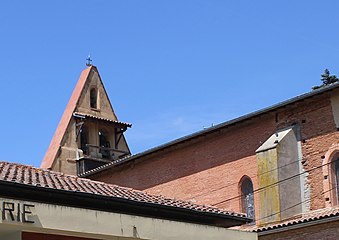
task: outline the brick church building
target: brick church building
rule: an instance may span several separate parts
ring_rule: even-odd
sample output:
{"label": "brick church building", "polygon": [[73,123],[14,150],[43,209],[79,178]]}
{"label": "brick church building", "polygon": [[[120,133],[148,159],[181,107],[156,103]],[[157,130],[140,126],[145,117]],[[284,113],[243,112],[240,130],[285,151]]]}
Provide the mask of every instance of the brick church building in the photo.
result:
{"label": "brick church building", "polygon": [[238,229],[257,232],[260,239],[297,239],[300,234],[306,239],[334,239],[339,233],[338,207],[339,201],[339,84],[332,84],[266,108],[217,125],[134,155],[130,151],[123,133],[132,125],[117,119],[96,67],[90,65],[82,73],[44,158],[41,165],[42,168],[144,191],[150,194],[161,195],[198,204],[205,204],[222,209],[245,213],[247,217],[253,219],[252,223],[238,227]]}

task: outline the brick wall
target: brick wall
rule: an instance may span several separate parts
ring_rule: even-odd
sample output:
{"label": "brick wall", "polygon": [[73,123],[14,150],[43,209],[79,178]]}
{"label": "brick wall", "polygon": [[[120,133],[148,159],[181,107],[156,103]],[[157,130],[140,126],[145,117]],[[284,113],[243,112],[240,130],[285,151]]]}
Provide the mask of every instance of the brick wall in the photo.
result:
{"label": "brick wall", "polygon": [[322,165],[322,158],[330,147],[332,145],[338,143],[339,135],[337,131],[333,116],[330,99],[330,93],[321,95],[302,102],[290,109],[286,109],[279,122],[283,123],[290,121],[294,121],[299,123],[301,127],[302,146],[303,164],[304,170],[309,171],[307,178],[307,183],[310,188],[310,196],[311,200],[310,205],[310,210],[322,208],[325,206],[324,197],[322,193],[323,191],[323,177],[322,168],[320,167],[314,170],[311,170]]}
{"label": "brick wall", "polygon": [[[274,129],[274,123],[271,118],[267,116],[242,123],[235,126],[188,142],[180,146],[152,155],[145,159],[130,163],[110,171],[106,171],[91,177],[97,180],[108,182],[143,190],[153,194],[160,194],[185,200],[192,200],[200,203],[215,204],[229,198],[239,195],[238,184],[241,178],[245,175],[249,176],[252,180],[255,188],[257,188],[257,182],[256,177],[257,173],[255,151],[261,145],[261,140],[269,137]],[[240,211],[240,199],[236,199],[222,203],[216,206]],[[254,125],[248,124],[254,121]]]}
{"label": "brick wall", "polygon": [[[239,181],[245,174],[253,180],[254,189],[258,188],[257,179],[257,168],[255,150],[273,134],[275,130],[288,126],[295,123],[300,125],[302,139],[303,165],[306,171],[322,164],[321,157],[334,142],[338,141],[338,135],[333,118],[329,93],[325,93],[287,106],[282,108],[238,123],[220,130],[171,147],[97,174],[89,177],[93,179],[143,190],[153,194],[160,194],[179,199],[192,200],[198,203],[208,204],[240,212],[240,199],[226,200],[239,195]],[[317,196],[323,191],[322,168],[309,172],[308,181],[312,198],[311,209],[323,208],[324,204],[324,196]],[[255,202],[259,201],[255,193]]]}

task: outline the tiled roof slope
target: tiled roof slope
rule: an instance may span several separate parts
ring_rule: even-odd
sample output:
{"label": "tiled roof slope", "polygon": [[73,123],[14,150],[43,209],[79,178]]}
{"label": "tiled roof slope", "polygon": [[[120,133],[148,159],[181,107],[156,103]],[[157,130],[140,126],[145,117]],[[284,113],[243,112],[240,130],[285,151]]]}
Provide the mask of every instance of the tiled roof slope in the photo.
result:
{"label": "tiled roof slope", "polygon": [[168,206],[187,209],[193,211],[239,217],[246,217],[245,214],[228,211],[209,206],[196,204],[186,201],[177,200],[168,198],[158,195],[153,195],[140,191],[129,188],[119,186],[91,180],[48,170],[41,169],[25,165],[5,162],[0,162],[0,185],[2,181],[13,182],[26,185],[35,186],[41,188],[46,188],[65,191],[79,192],[104,196],[115,198],[120,198],[137,202],[141,202]]}
{"label": "tiled roof slope", "polygon": [[96,68],[94,66],[90,66],[83,70],[78,81],[66,108],[60,121],[56,131],[52,139],[48,149],[45,155],[40,167],[45,169],[49,169],[53,166],[53,162],[56,156],[60,146],[63,137],[65,133],[69,123],[71,119],[82,91],[85,85],[87,79],[92,68]]}
{"label": "tiled roof slope", "polygon": [[231,228],[241,230],[257,232],[262,232],[280,228],[283,230],[284,227],[293,226],[291,225],[296,226],[299,224],[306,223],[310,222],[324,219],[339,216],[339,206],[335,207],[333,207],[320,209],[308,212],[300,216],[301,215],[276,223],[271,223],[264,226],[246,225],[245,225],[234,227]]}

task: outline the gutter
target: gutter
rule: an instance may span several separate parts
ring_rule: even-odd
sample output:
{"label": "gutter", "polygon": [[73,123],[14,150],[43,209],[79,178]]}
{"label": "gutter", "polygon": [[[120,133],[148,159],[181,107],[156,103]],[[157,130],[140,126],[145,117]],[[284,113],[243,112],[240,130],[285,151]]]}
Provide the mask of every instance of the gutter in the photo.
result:
{"label": "gutter", "polygon": [[66,206],[111,212],[148,217],[194,223],[222,227],[229,227],[243,224],[253,220],[243,217],[223,214],[208,212],[204,212],[180,207],[168,206],[156,203],[137,201],[114,196],[110,196],[66,190],[54,189],[0,180],[0,196],[23,200]]}

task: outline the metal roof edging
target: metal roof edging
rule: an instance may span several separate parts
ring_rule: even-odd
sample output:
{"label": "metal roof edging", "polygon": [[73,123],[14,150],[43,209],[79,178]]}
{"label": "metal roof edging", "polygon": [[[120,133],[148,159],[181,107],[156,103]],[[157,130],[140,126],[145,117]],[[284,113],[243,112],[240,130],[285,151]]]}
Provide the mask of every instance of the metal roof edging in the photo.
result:
{"label": "metal roof edging", "polygon": [[[120,163],[124,163],[142,156],[148,155],[176,144],[184,142],[192,139],[199,136],[203,136],[204,134],[208,134],[212,132],[220,129],[240,122],[260,115],[277,109],[293,103],[322,93],[333,90],[339,86],[339,83],[335,83],[328,86],[323,87],[312,91],[281,102],[268,107],[239,117],[216,125],[207,129],[202,130],[185,136],[166,143],[158,146],[136,154],[129,157]],[[78,176],[84,177],[89,176],[96,173],[101,172],[115,165],[116,164],[109,163],[102,166],[88,171]]]}

